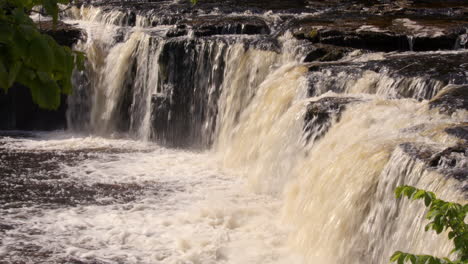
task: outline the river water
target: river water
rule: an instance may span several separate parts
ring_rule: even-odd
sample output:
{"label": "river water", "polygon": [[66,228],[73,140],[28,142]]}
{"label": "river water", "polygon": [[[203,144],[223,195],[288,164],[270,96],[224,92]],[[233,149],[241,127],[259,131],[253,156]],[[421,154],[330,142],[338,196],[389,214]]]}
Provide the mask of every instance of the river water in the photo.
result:
{"label": "river water", "polygon": [[[53,157],[40,163],[60,163],[54,174],[65,174],[66,178],[49,180],[51,185],[64,181],[98,190],[110,185],[125,194],[132,191],[131,197],[114,197],[104,190],[93,197],[93,202],[82,202],[82,197],[86,195],[83,191],[64,195],[72,202],[64,205],[37,201],[33,206],[25,208],[17,202],[4,205],[1,223],[15,227],[2,236],[1,257],[13,263],[63,262],[82,261],[86,263],[276,263],[297,262],[286,246],[287,230],[277,219],[280,202],[272,197],[252,193],[247,186],[245,180],[233,171],[221,169],[214,155],[162,148],[155,144],[128,140],[78,136],[64,133],[34,135],[29,139],[11,140],[7,137],[2,140],[2,151],[37,152],[57,153]],[[63,156],[70,152],[86,153],[85,157],[73,158],[80,160],[68,165]],[[37,251],[29,254],[23,249],[24,245],[40,247]],[[16,177],[32,177],[27,170]],[[63,191],[60,187],[51,191]]]}
{"label": "river water", "polygon": [[[455,80],[445,83],[424,75],[410,76],[385,68],[385,62],[415,57],[415,53],[350,52],[335,65],[323,63],[318,71],[311,70],[314,65],[303,62],[305,45],[287,32],[273,40],[259,36],[229,34],[200,38],[192,34],[168,39],[165,34],[173,28],[154,17],[136,16],[136,27],[128,27],[125,14],[118,10],[107,10],[95,7],[73,8],[68,15],[68,22],[77,24],[87,32],[87,39],[75,45],[89,58],[86,71],[74,75],[75,92],[68,99],[68,131],[2,133],[0,140],[0,171],[3,175],[0,214],[0,263],[343,263],[385,264],[395,250],[446,256],[450,250],[450,243],[446,239],[424,231],[423,204],[394,200],[393,190],[399,184],[409,184],[435,191],[441,198],[462,202],[466,201],[466,178],[454,176],[448,172],[459,171],[466,172],[467,163],[466,153],[456,152],[430,166],[427,161],[448,148],[466,144],[466,139],[449,132],[467,124],[468,111],[460,109],[447,113],[431,106],[430,100],[439,93],[459,87]],[[466,56],[466,50],[420,53],[423,59],[435,57]],[[379,72],[367,69],[361,65],[374,63],[385,69]],[[274,21],[274,13],[260,15]]]}

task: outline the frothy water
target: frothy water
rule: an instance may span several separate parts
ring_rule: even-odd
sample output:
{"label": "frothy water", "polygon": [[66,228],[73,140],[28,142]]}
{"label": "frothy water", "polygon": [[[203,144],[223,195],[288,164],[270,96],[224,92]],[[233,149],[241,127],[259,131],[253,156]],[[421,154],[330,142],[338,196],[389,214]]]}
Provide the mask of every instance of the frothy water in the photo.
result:
{"label": "frothy water", "polygon": [[34,210],[8,209],[2,213],[2,222],[19,227],[3,235],[0,253],[8,260],[20,260],[21,256],[9,256],[9,250],[22,243],[40,245],[43,251],[53,250],[54,256],[46,262],[73,257],[85,261],[97,261],[104,263],[285,263],[291,262],[300,263],[300,259],[291,255],[286,244],[287,230],[277,220],[279,201],[269,196],[256,195],[247,190],[244,178],[235,177],[232,172],[221,169],[213,156],[207,153],[194,153],[167,149],[152,145],[142,146],[140,142],[84,137],[73,137],[56,140],[39,139],[19,140],[7,144],[9,149],[42,150],[62,152],[74,150],[105,149],[126,150],[132,153],[98,153],[97,158],[87,159],[74,166],[62,165],[60,170],[68,176],[66,180],[91,184],[137,185],[150,187],[134,201],[123,204],[77,206],[68,208]]}
{"label": "frothy water", "polygon": [[[465,140],[447,132],[449,128],[466,125],[468,112],[460,109],[446,114],[431,106],[429,100],[451,87],[450,83],[463,83],[463,73],[449,80],[439,80],[426,76],[398,74],[407,68],[352,69],[365,63],[396,59],[396,54],[351,52],[338,62],[302,63],[306,47],[288,31],[273,40],[262,36],[235,35],[199,37],[188,27],[186,36],[166,37],[175,21],[149,15],[136,15],[133,27],[129,27],[129,14],[119,9],[109,10],[86,6],[69,10],[67,17],[76,20],[89,37],[75,46],[87,54],[86,70],[74,75],[75,92],[68,100],[69,132],[33,133],[25,137],[4,136],[0,140],[0,169],[7,170],[12,159],[20,157],[25,168],[17,168],[20,179],[35,186],[45,180],[36,176],[44,174],[51,190],[61,194],[76,185],[86,191],[67,194],[67,202],[36,202],[23,207],[20,200],[0,206],[1,257],[12,263],[23,261],[106,263],[314,263],[385,264],[393,251],[399,250],[443,256],[448,255],[450,243],[442,237],[424,232],[423,205],[394,199],[393,191],[397,185],[408,184],[433,191],[445,199],[463,202],[467,199],[461,191],[466,184],[445,172],[453,168],[443,162],[428,165],[427,161],[450,147],[466,144]],[[461,168],[467,167],[466,155],[460,152],[454,162]],[[430,34],[411,21],[400,20],[404,26]],[[23,248],[29,249],[27,256],[21,256]],[[458,55],[461,50],[442,54]],[[264,14],[278,23],[272,14]],[[79,197],[90,194],[87,200]]]}

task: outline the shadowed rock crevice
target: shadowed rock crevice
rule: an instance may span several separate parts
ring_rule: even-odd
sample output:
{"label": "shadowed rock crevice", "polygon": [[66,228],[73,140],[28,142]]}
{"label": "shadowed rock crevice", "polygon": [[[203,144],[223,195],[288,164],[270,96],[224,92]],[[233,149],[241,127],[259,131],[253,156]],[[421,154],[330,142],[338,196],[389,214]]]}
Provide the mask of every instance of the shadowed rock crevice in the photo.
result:
{"label": "shadowed rock crevice", "polygon": [[351,97],[325,97],[316,101],[309,103],[307,107],[306,113],[304,119],[304,129],[306,137],[307,142],[313,142],[319,139],[325,135],[333,124],[334,121],[339,122],[342,113],[350,103],[355,103],[361,100]]}

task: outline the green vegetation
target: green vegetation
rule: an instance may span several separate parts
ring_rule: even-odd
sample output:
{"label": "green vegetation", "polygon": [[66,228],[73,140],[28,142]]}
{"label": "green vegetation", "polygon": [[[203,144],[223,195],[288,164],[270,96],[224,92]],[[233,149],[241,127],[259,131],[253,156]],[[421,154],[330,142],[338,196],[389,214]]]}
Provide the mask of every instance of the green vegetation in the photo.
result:
{"label": "green vegetation", "polygon": [[451,253],[455,256],[455,261],[448,258],[439,258],[428,255],[417,255],[396,251],[391,258],[391,262],[396,262],[399,264],[409,263],[416,264],[464,264],[468,263],[468,225],[464,222],[468,211],[468,204],[464,205],[451,202],[447,202],[437,198],[434,193],[408,186],[399,186],[395,191],[396,197],[398,198],[405,196],[410,199],[415,200],[419,199],[424,200],[425,206],[429,209],[426,215],[426,219],[430,221],[425,227],[425,231],[433,230],[438,234],[448,230],[448,237],[453,243],[454,247]]}
{"label": "green vegetation", "polygon": [[58,45],[52,37],[40,33],[35,24],[29,16],[35,6],[42,6],[47,14],[53,18],[54,26],[57,21],[59,10],[58,4],[67,4],[69,0],[0,0],[0,88],[7,92],[16,82],[29,88],[34,102],[44,109],[56,109],[60,104],[61,94],[68,94],[72,91],[71,76],[75,65],[82,65],[84,57],[82,53],[72,51],[67,47]]}

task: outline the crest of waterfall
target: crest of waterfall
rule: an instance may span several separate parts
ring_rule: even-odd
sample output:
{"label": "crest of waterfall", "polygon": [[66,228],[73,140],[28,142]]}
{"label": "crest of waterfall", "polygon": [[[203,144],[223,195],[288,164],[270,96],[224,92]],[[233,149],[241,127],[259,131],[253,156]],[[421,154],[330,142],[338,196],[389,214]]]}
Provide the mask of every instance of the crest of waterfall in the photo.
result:
{"label": "crest of waterfall", "polygon": [[117,9],[114,9],[110,11],[105,11],[101,8],[92,6],[87,6],[83,5],[79,8],[74,6],[67,10],[65,15],[67,19],[71,19],[92,22],[97,22],[105,24],[120,26],[124,26],[128,24],[127,21],[128,17],[125,13]]}
{"label": "crest of waterfall", "polygon": [[318,72],[314,72],[309,75],[311,86],[311,94],[316,95],[320,95],[329,91],[340,93],[361,94],[359,93],[374,94],[396,98],[406,97],[413,98],[420,100],[429,99],[435,96],[446,84],[438,80],[424,77],[413,77],[393,76],[387,71],[377,72],[370,70],[366,70],[362,72],[352,73],[343,71],[338,73],[330,70],[323,70]]}

